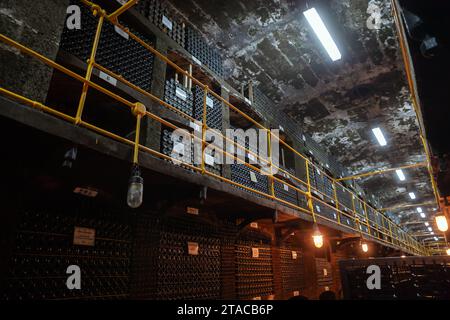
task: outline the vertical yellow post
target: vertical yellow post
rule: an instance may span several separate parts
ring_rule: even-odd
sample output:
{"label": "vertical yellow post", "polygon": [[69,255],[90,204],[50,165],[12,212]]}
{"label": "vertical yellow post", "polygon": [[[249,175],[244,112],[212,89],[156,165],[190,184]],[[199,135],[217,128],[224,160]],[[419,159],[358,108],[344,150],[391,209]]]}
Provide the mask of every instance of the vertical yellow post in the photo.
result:
{"label": "vertical yellow post", "polygon": [[[103,12],[98,12],[99,18],[96,32],[92,48],[90,57],[88,61],[87,71],[86,74],[85,79],[89,81],[91,78],[94,67],[97,51],[100,39],[101,32],[104,20]],[[79,124],[81,120],[82,115],[89,87],[88,83],[84,83],[75,119],[75,124]]]}
{"label": "vertical yellow post", "polygon": [[337,195],[337,189],[335,181],[333,179],[333,185],[332,183],[334,196],[335,206],[337,211],[336,212],[337,216],[337,220],[338,224],[341,224],[339,208],[339,201]]}
{"label": "vertical yellow post", "polygon": [[146,112],[146,106],[139,102],[137,102],[132,110],[134,115],[136,116],[136,124],[135,139],[134,148],[133,163],[137,165],[138,164],[138,160],[140,139],[141,123],[141,119],[145,116]]}
{"label": "vertical yellow post", "polygon": [[371,235],[371,228],[370,224],[369,219],[367,208],[367,206],[366,202],[363,202],[364,206],[363,211],[364,209],[366,220],[366,221],[368,229],[368,234]]}
{"label": "vertical yellow post", "polygon": [[207,98],[209,90],[208,86],[204,86],[204,92],[203,107],[202,136],[202,161],[201,165],[202,173],[203,175],[206,171],[205,158],[206,140],[207,122]]}
{"label": "vertical yellow post", "polygon": [[274,180],[273,175],[273,167],[272,154],[271,136],[272,138],[271,131],[269,130],[267,130],[268,140],[268,156],[270,168],[269,184],[271,196],[275,198]]}
{"label": "vertical yellow post", "polygon": [[355,198],[353,194],[352,196],[352,207],[355,220],[359,232],[362,232],[359,218],[356,211],[355,200]]}
{"label": "vertical yellow post", "polygon": [[392,229],[390,220],[387,220],[388,224],[390,237],[391,239],[391,243],[394,244],[394,241]]}
{"label": "vertical yellow post", "polygon": [[316,221],[315,213],[313,203],[311,189],[310,175],[309,168],[309,161],[307,160],[305,161],[306,169],[307,187],[308,191],[307,196],[308,200],[308,208],[310,209],[312,216],[314,224]]}

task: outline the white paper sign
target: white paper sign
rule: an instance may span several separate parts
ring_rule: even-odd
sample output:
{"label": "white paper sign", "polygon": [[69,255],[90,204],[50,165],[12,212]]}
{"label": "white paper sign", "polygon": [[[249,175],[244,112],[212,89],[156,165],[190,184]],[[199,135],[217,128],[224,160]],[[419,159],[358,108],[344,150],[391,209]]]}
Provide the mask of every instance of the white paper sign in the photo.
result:
{"label": "white paper sign", "polygon": [[261,300],[261,298],[259,295],[258,297],[254,297],[253,300]]}
{"label": "white paper sign", "polygon": [[162,20],[163,25],[167,27],[170,30],[172,30],[173,24],[167,17],[163,15]]}
{"label": "white paper sign", "polygon": [[255,258],[259,258],[259,248],[252,248],[252,257]]}
{"label": "white paper sign", "polygon": [[256,161],[255,155],[254,157],[252,154],[248,153],[248,156],[249,160],[250,160],[254,162]]}
{"label": "white paper sign", "polygon": [[283,133],[285,131],[283,127],[280,125],[279,126],[279,131],[280,129]]}
{"label": "white paper sign", "polygon": [[292,251],[292,259],[296,260],[297,258],[297,252],[296,251]]}
{"label": "white paper sign", "polygon": [[188,242],[188,251],[189,255],[198,255],[199,253],[199,247],[198,243],[194,242]]}
{"label": "white paper sign", "polygon": [[95,244],[95,229],[78,227],[75,227],[74,232],[73,244],[75,245],[90,246],[94,246]]}
{"label": "white paper sign", "polygon": [[318,211],[320,214],[321,210],[320,207],[317,205],[316,206],[317,213]]}
{"label": "white paper sign", "polygon": [[251,228],[258,229],[258,223],[256,222],[252,222],[250,225]]}
{"label": "white paper sign", "polygon": [[128,40],[129,38],[129,34],[125,32],[125,31],[120,28],[116,26],[114,26],[114,29],[116,33],[117,33],[124,38]]}
{"label": "white paper sign", "polygon": [[283,184],[283,187],[285,191],[289,191],[289,186],[285,184]]}
{"label": "white paper sign", "polygon": [[199,209],[191,207],[187,207],[187,213],[190,214],[195,215],[199,215]]}
{"label": "white paper sign", "polygon": [[184,101],[186,101],[187,97],[187,95],[185,91],[177,87],[176,90],[176,96],[183,100]]}
{"label": "white paper sign", "polygon": [[294,291],[293,294],[293,296],[299,296],[300,292],[299,294],[299,291]]}
{"label": "white paper sign", "polygon": [[323,271],[324,276],[328,276],[328,272],[326,268],[324,268]]}
{"label": "white paper sign", "polygon": [[248,98],[244,98],[245,102],[250,105],[253,104],[251,102]]}
{"label": "white paper sign", "polygon": [[302,136],[303,141],[307,142],[306,141],[306,137],[307,136],[303,135]]}
{"label": "white paper sign", "polygon": [[101,71],[100,70],[99,77],[103,80],[104,80],[114,86],[118,85],[117,84],[117,80],[116,79]]}
{"label": "white paper sign", "polygon": [[206,105],[211,108],[214,108],[214,104],[212,99],[210,97],[206,97]]}
{"label": "white paper sign", "polygon": [[250,173],[250,175],[251,181],[257,183],[258,181],[256,175],[252,170]]}

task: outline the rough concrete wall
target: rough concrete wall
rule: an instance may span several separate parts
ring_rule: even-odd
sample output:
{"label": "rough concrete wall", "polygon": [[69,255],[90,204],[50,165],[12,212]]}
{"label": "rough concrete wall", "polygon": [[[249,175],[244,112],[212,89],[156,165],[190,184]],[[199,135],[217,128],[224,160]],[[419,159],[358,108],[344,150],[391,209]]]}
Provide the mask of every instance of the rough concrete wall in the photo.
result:
{"label": "rough concrete wall", "polygon": [[[21,0],[1,0],[0,5],[0,33],[38,52],[51,59],[55,58],[57,53],[66,15],[66,10],[69,0],[41,0],[37,1]],[[46,97],[52,73],[52,69],[46,66],[35,59],[21,53],[17,50],[0,42],[0,86],[29,98],[44,102]]]}

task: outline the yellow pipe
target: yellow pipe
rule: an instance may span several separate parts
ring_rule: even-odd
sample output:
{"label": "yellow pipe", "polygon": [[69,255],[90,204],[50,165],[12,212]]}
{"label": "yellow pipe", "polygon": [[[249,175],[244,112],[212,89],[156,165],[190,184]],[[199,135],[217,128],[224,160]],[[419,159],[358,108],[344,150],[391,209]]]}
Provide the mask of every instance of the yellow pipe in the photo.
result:
{"label": "yellow pipe", "polygon": [[205,161],[206,138],[207,122],[207,101],[208,91],[208,86],[204,86],[203,108],[202,127],[202,161],[201,163],[202,173],[205,173],[206,168]]}
{"label": "yellow pipe", "polygon": [[401,166],[399,167],[386,169],[369,172],[350,176],[337,179],[337,181],[343,181],[352,180],[360,178],[365,177],[382,174],[402,169],[408,169],[422,167],[426,167],[427,163],[422,162],[422,163]]}
{"label": "yellow pipe", "polygon": [[136,117],[137,121],[136,120],[136,125],[135,142],[134,153],[133,162],[134,164],[138,164],[139,146],[140,135],[141,121],[141,116],[139,113]]}
{"label": "yellow pipe", "polygon": [[118,17],[126,11],[132,7],[137,3],[137,0],[130,0],[114,12],[108,16],[108,20],[109,19],[117,21]]}
{"label": "yellow pipe", "polygon": [[[86,73],[85,80],[90,81],[92,74],[94,66],[96,55],[98,48],[102,28],[104,19],[105,18],[101,15],[99,18],[95,36],[89,60],[88,61],[87,71]],[[89,89],[89,85],[84,82],[82,92],[76,114],[75,124],[79,124],[81,119],[87,95]]]}

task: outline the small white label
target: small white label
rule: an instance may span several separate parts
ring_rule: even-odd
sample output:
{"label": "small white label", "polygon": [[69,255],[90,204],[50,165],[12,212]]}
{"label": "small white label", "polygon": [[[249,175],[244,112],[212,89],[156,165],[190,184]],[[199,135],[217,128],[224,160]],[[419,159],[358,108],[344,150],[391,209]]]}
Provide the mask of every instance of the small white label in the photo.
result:
{"label": "small white label", "polygon": [[328,271],[325,267],[323,270],[323,274],[324,276],[328,276]]}
{"label": "small white label", "polygon": [[321,175],[321,173],[319,169],[316,169],[317,174],[320,175]]}
{"label": "small white label", "polygon": [[77,194],[80,194],[84,196],[93,198],[97,196],[98,195],[98,191],[89,189],[88,188],[84,188],[76,187],[73,192]]}
{"label": "small white label", "polygon": [[253,300],[261,300],[261,298],[259,295],[258,297],[254,297]]}
{"label": "small white label", "polygon": [[248,153],[248,156],[249,160],[250,160],[254,162],[256,161],[255,155],[254,157],[252,154]]}
{"label": "small white label", "polygon": [[317,205],[316,206],[317,213],[318,211],[320,214],[321,210],[320,207]]}
{"label": "small white label", "polygon": [[205,162],[207,165],[214,166],[215,160],[213,156],[206,154],[205,155]]}
{"label": "small white label", "polygon": [[75,227],[74,232],[73,244],[75,245],[90,246],[94,246],[95,244],[95,229],[79,227]]}
{"label": "small white label", "polygon": [[326,168],[330,168],[329,164],[326,164]]}
{"label": "small white label", "polygon": [[309,152],[312,156],[314,154],[313,151],[309,150]]}
{"label": "small white label", "polygon": [[325,291],[329,291],[330,290],[328,286],[326,286],[325,289]]}
{"label": "small white label", "polygon": [[125,32],[125,31],[120,28],[116,26],[114,26],[114,29],[116,33],[117,33],[124,38],[128,40],[129,38],[129,34]]}
{"label": "small white label", "polygon": [[337,220],[337,216],[336,213],[333,214],[335,220],[336,218]]}
{"label": "small white label", "polygon": [[303,141],[307,142],[306,141],[306,137],[307,136],[303,135],[302,136]]}
{"label": "small white label", "polygon": [[188,207],[187,208],[187,213],[190,214],[195,215],[199,215],[199,210],[198,208]]}
{"label": "small white label", "polygon": [[187,95],[185,91],[177,87],[176,90],[176,96],[183,100],[184,101],[186,101],[187,97]]}
{"label": "small white label", "polygon": [[118,85],[117,84],[117,80],[116,79],[101,71],[100,70],[99,77],[103,80],[104,80],[114,86]]}
{"label": "small white label", "polygon": [[199,253],[199,247],[198,243],[194,242],[188,242],[188,251],[189,255],[198,255]]}
{"label": "small white label", "polygon": [[289,186],[285,184],[283,184],[283,187],[285,191],[289,191]]}
{"label": "small white label", "polygon": [[294,291],[293,294],[293,296],[299,296],[300,292],[299,294],[299,291]]}
{"label": "small white label", "polygon": [[201,130],[201,126],[198,124],[194,122],[190,122],[190,127],[196,131],[200,132]]}
{"label": "small white label", "polygon": [[211,108],[214,108],[214,104],[213,100],[209,97],[206,97],[206,105]]}
{"label": "small white label", "polygon": [[255,258],[259,258],[259,248],[252,248],[252,257]]}
{"label": "small white label", "polygon": [[192,56],[192,59],[194,63],[200,66],[202,66],[202,62],[194,56]]}
{"label": "small white label", "polygon": [[170,30],[172,30],[173,25],[172,21],[170,21],[167,17],[163,15],[162,20],[163,25],[167,27]]}
{"label": "small white label", "polygon": [[257,183],[258,181],[256,175],[253,171],[250,171],[250,175],[251,181]]}
{"label": "small white label", "polygon": [[258,223],[256,222],[252,222],[250,225],[251,228],[258,229]]}
{"label": "small white label", "polygon": [[279,126],[279,130],[283,132],[285,131],[283,127],[280,125]]}
{"label": "small white label", "polygon": [[247,98],[244,98],[245,102],[250,105],[252,105],[251,101]]}
{"label": "small white label", "polygon": [[296,260],[297,258],[297,252],[296,251],[292,251],[292,259]]}

